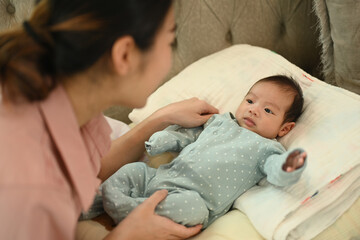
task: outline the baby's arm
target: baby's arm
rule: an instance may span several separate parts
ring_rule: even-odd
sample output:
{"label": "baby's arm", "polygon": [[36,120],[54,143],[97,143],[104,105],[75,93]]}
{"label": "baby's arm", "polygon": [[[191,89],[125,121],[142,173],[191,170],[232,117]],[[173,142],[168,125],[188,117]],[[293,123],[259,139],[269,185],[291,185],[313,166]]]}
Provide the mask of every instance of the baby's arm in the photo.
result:
{"label": "baby's arm", "polygon": [[151,136],[149,140],[145,142],[145,146],[146,150],[150,155],[154,155],[170,151],[179,152],[185,147],[191,143],[195,142],[198,137],[203,130],[203,126],[192,128],[184,128],[180,126],[176,125],[172,125],[161,131],[157,132]]}
{"label": "baby's arm", "polygon": [[270,152],[265,162],[262,166],[261,169],[267,177],[267,180],[271,183],[278,186],[287,186],[296,183],[299,179],[306,166],[306,152],[302,149],[297,149],[290,151],[281,151],[280,147],[276,145],[267,148],[267,152]]}

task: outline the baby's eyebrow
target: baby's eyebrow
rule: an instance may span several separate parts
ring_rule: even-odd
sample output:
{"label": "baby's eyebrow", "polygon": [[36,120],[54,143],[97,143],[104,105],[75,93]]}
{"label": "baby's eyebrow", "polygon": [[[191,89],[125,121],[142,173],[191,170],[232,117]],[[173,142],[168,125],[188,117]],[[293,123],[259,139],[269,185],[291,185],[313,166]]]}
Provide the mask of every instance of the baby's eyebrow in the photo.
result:
{"label": "baby's eyebrow", "polygon": [[250,92],[248,92],[246,96],[247,97],[250,95],[254,96],[252,97],[257,97],[254,93]]}
{"label": "baby's eyebrow", "polygon": [[[280,107],[275,104],[274,104],[270,102],[265,102],[265,104],[273,107],[279,111],[280,111]],[[258,98],[257,95],[252,92],[250,92],[245,96],[248,97],[250,95],[255,98]]]}
{"label": "baby's eyebrow", "polygon": [[280,111],[280,109],[277,105],[270,102],[265,102],[266,105],[269,105],[275,108]]}

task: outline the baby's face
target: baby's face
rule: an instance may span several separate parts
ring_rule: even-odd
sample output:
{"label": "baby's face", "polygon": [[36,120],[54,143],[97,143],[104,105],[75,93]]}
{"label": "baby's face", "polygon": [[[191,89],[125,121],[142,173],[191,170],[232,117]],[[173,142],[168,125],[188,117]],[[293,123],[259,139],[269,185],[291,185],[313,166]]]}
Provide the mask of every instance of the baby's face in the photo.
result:
{"label": "baby's face", "polygon": [[256,133],[266,138],[274,138],[278,136],[282,136],[288,133],[282,131],[286,124],[286,123],[283,124],[285,114],[292,104],[294,97],[291,93],[285,92],[276,85],[270,82],[260,82],[255,84],[243,100],[236,112],[235,116],[241,127],[243,127]]}

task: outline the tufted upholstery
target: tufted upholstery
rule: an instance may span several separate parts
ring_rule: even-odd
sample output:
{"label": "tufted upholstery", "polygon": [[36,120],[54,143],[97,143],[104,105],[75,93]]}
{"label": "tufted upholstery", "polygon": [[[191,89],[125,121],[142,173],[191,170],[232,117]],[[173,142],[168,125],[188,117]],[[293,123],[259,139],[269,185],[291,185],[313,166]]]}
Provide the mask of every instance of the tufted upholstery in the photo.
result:
{"label": "tufted upholstery", "polygon": [[34,0],[0,0],[0,31],[2,31],[10,28],[20,23],[25,19],[29,17],[33,8],[34,2]]}
{"label": "tufted upholstery", "polygon": [[316,29],[317,17],[312,11],[312,0],[241,0],[184,0],[182,1],[175,1],[176,5],[177,39],[174,55],[174,67],[171,76],[177,73],[185,67],[200,58],[235,44],[244,43],[268,48],[282,55],[289,60],[310,73],[319,76],[318,66],[319,62],[319,53],[320,49],[317,43],[318,35]]}

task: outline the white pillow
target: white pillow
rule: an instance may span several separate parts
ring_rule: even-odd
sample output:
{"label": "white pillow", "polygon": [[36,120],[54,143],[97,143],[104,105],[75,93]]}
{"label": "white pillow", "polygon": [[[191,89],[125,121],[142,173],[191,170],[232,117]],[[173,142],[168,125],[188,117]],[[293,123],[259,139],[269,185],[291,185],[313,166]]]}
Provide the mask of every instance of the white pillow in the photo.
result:
{"label": "white pillow", "polygon": [[[136,109],[131,112],[129,117],[134,123],[138,123],[156,110],[170,103],[192,97],[197,97],[205,100],[219,108],[221,113],[230,111],[234,112],[251,86],[260,79],[268,76],[282,74],[291,76],[299,83],[303,90],[305,100],[304,111],[293,130],[279,141],[287,148],[303,147],[308,153],[308,163],[307,167],[298,183],[288,188],[283,189],[282,193],[278,193],[270,186],[265,186],[253,195],[263,197],[267,195],[267,199],[277,199],[273,206],[270,210],[282,209],[283,215],[277,212],[269,213],[269,219],[264,218],[257,228],[255,220],[251,219],[251,215],[256,216],[253,205],[248,212],[245,205],[255,202],[250,190],[248,195],[250,200],[238,201],[234,206],[246,212],[259,232],[265,236],[272,237],[278,226],[290,213],[301,206],[303,201],[316,193],[312,200],[316,199],[320,201],[315,209],[309,208],[308,217],[335,201],[355,180],[348,181],[345,185],[342,180],[341,188],[328,188],[329,183],[340,175],[343,176],[351,170],[360,168],[360,96],[346,90],[329,85],[308,74],[281,56],[267,49],[246,45],[236,45],[197,61],[189,66],[176,76],[162,86],[150,96],[145,107],[141,109]],[[349,202],[333,216],[325,219],[321,225],[324,229],[352,204]],[[261,215],[265,210],[261,205],[257,209]],[[265,229],[266,220],[269,226]],[[341,181],[331,183],[334,185]],[[260,202],[265,198],[259,198]],[[314,231],[309,235],[315,235]],[[284,201],[279,201],[280,197]],[[302,220],[295,224],[300,224]],[[284,192],[288,195],[283,196]]]}

